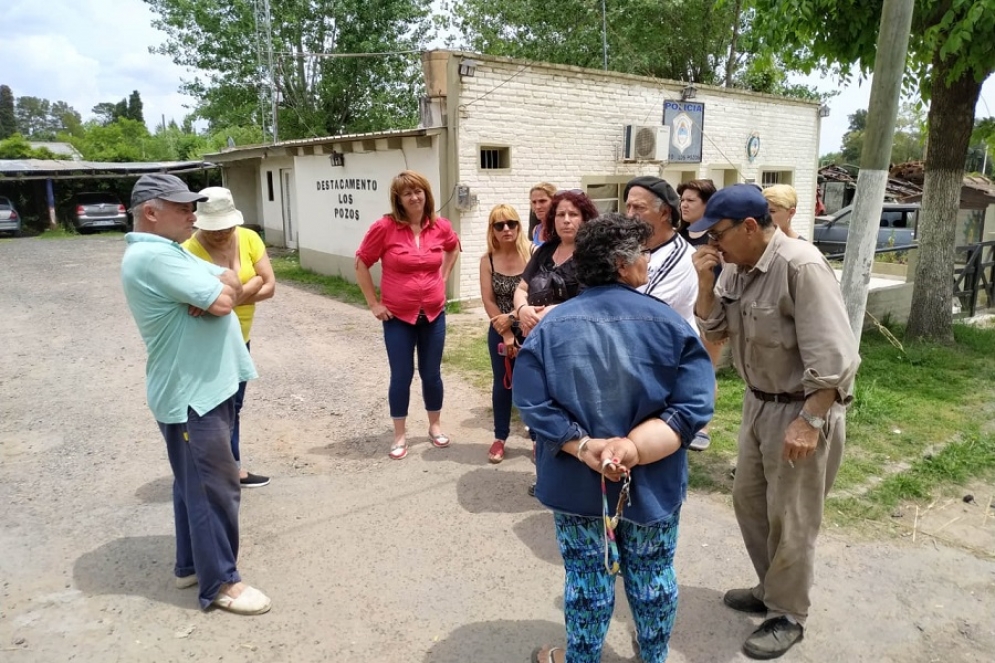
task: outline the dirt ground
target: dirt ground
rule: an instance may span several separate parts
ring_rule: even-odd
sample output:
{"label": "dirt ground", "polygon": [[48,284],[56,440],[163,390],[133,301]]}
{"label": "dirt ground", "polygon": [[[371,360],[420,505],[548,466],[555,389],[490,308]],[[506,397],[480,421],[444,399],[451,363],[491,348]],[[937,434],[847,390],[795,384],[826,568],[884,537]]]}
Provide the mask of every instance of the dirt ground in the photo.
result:
{"label": "dirt ground", "polygon": [[[388,460],[387,369],[379,326],[368,312],[281,283],[274,300],[259,305],[252,350],[262,378],[250,384],[243,419],[244,456],[250,469],[274,477],[271,486],[244,492],[241,515],[241,572],[274,599],[271,613],[251,618],[198,609],[194,590],[176,590],[172,581],[173,535],[170,474],[162,440],[144,401],[144,349],[124,302],[119,283],[120,236],[60,241],[23,239],[0,242],[0,624],[0,662],[69,661],[366,661],[407,663],[522,662],[537,643],[562,643],[562,572],[549,513],[525,494],[532,472],[524,437],[514,437],[507,462],[491,467],[485,457],[491,438],[488,397],[448,373],[443,421],[455,444],[443,451],[427,444],[424,412],[413,414],[410,424],[413,451],[402,463]],[[994,517],[981,523],[984,505],[936,505],[937,527],[959,515],[977,525],[976,551],[923,535],[873,540],[834,528],[820,538],[814,601],[805,640],[784,658],[793,661],[990,661],[995,645]],[[677,562],[681,595],[670,660],[680,663],[746,660],[739,645],[760,620],[723,608],[722,591],[750,583],[753,574],[726,498],[691,493],[684,508]],[[604,654],[605,662],[632,661],[631,618],[621,598]]]}

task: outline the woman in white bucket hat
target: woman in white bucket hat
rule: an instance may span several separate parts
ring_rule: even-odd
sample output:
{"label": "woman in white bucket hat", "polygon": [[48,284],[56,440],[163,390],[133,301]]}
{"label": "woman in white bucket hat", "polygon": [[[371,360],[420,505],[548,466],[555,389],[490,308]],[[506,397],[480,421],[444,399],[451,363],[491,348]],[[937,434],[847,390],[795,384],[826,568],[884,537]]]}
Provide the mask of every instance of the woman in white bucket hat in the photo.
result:
{"label": "woman in white bucket hat", "polygon": [[[256,232],[243,226],[243,215],[235,206],[230,189],[219,187],[208,187],[199,192],[208,199],[198,204],[196,212],[196,233],[182,245],[191,253],[204,260],[232,270],[238,275],[243,286],[242,294],[235,308],[246,347],[250,346],[250,334],[256,303],[272,297],[275,290],[275,276],[262,239]],[[243,488],[260,487],[269,484],[269,478],[249,473],[240,462],[240,413],[247,383],[241,382],[235,399],[236,411],[231,440],[232,453],[240,468],[240,483]]]}

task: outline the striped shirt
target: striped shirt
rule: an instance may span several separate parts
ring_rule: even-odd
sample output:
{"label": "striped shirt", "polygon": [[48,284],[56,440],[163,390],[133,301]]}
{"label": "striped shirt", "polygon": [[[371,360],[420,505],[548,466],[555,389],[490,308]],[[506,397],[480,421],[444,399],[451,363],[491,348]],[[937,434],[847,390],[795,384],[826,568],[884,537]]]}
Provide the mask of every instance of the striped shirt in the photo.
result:
{"label": "striped shirt", "polygon": [[671,239],[654,249],[650,256],[648,270],[648,283],[637,290],[655,297],[669,305],[697,332],[698,328],[694,316],[694,307],[698,292],[698,278],[692,262],[692,256],[695,250],[684,238],[675,233]]}

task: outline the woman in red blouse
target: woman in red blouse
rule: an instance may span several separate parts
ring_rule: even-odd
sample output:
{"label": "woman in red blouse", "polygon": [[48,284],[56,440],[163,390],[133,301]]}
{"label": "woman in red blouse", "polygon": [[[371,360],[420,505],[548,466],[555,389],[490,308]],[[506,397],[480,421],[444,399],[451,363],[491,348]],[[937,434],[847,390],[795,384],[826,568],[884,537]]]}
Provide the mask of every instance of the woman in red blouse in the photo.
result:
{"label": "woman in red blouse", "polygon": [[[394,425],[394,440],[389,454],[392,459],[401,460],[407,455],[406,422],[414,369],[414,352],[418,353],[418,367],[429,425],[428,438],[437,449],[449,446],[451,440],[442,431],[440,420],[443,398],[441,363],[445,339],[445,283],[451,273],[460,249],[459,240],[448,220],[436,215],[431,188],[427,178],[413,171],[404,171],[394,178],[390,188],[391,212],[372,224],[356,253],[357,281],[374,316],[383,323],[385,341],[390,369],[389,406]],[[370,269],[379,260],[382,266],[379,301]]]}

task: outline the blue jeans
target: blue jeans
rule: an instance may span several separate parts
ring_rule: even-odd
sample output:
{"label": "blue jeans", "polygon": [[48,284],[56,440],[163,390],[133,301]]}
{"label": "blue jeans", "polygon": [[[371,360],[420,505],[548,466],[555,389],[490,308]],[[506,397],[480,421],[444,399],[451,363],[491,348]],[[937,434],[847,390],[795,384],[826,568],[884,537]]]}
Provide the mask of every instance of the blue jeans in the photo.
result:
{"label": "blue jeans", "polygon": [[[490,354],[493,375],[492,394],[492,402],[494,426],[494,436],[496,440],[507,440],[510,433],[510,422],[512,406],[512,390],[504,386],[506,373],[505,357],[498,354],[498,344],[503,342],[502,337],[489,325],[488,332],[488,346]],[[513,370],[514,364],[514,359],[509,364]],[[507,378],[510,384],[510,374]]]}
{"label": "blue jeans", "polygon": [[392,318],[383,322],[384,336],[390,369],[390,382],[388,396],[390,415],[393,419],[407,418],[410,398],[410,388],[414,373],[414,356],[417,352],[419,375],[421,379],[424,404],[427,412],[437,412],[442,410],[444,392],[441,374],[441,365],[446,331],[444,311],[434,321],[411,324]]}
{"label": "blue jeans", "polygon": [[[662,663],[667,660],[671,632],[676,616],[678,589],[673,563],[678,531],[679,511],[656,525],[641,526],[625,520],[620,521],[615,533],[618,547],[618,560],[626,594],[636,626],[641,659],[646,663]],[[556,512],[554,516],[556,535],[565,568],[564,608],[567,637],[566,659],[568,663],[600,663],[604,639],[613,614],[615,597],[615,578],[606,571],[602,518],[567,515]]]}
{"label": "blue jeans", "polygon": [[240,582],[236,564],[238,552],[240,488],[238,470],[230,451],[231,427],[235,409],[233,396],[202,416],[188,408],[188,422],[180,424],[158,424],[166,442],[168,456],[174,477],[173,498],[176,538],[176,562],[174,573],[178,578],[196,574],[199,585],[199,601],[202,608],[208,608],[220,591],[222,584]]}
{"label": "blue jeans", "polygon": [[[235,410],[231,436],[231,450],[237,465],[241,468],[239,447],[240,437],[240,412],[243,405],[247,382],[240,382],[236,393],[234,397],[234,404]],[[251,342],[246,342],[246,349],[249,350]]]}

